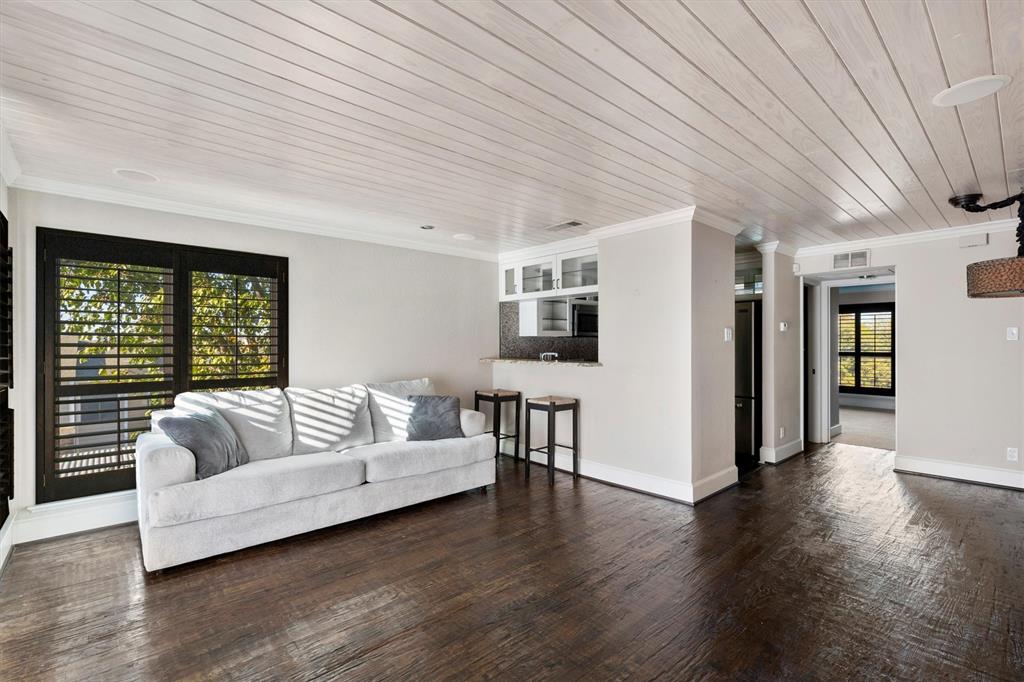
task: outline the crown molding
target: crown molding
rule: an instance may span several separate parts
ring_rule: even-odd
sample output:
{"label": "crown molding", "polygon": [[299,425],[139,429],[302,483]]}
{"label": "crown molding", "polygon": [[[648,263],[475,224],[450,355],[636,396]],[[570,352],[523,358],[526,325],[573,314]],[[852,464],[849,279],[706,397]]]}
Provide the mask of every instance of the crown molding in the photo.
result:
{"label": "crown molding", "polygon": [[692,221],[696,207],[691,206],[685,208],[666,212],[650,216],[590,230],[587,234],[593,239],[600,239],[628,234],[669,225]]}
{"label": "crown molding", "polygon": [[838,242],[799,248],[795,254],[796,258],[819,255],[828,255],[856,250],[889,247],[957,238],[972,235],[1015,230],[1019,222],[1016,218],[997,220],[979,224],[957,227],[951,227],[858,240]]}
{"label": "crown molding", "polygon": [[690,218],[691,221],[698,222],[724,232],[734,237],[744,230],[745,226],[735,221],[719,215],[702,206],[694,206]]}
{"label": "crown molding", "polygon": [[602,239],[624,235],[674,224],[688,223],[692,220],[695,206],[684,208],[589,230],[586,234],[517,250],[501,252],[498,256],[499,262],[510,262],[593,247]]}
{"label": "crown molding", "polygon": [[744,229],[741,225],[696,206],[691,206],[679,209],[590,230],[584,235],[517,250],[501,252],[498,257],[499,262],[509,262],[596,246],[598,240],[630,234],[646,230],[677,224],[699,222],[734,236]]}
{"label": "crown molding", "polygon": [[769,242],[763,242],[755,245],[755,249],[762,254],[778,253],[792,257],[795,257],[796,251],[789,246],[779,241],[771,241]]}
{"label": "crown molding", "polygon": [[218,208],[205,205],[151,197],[134,193],[46,179],[20,174],[14,182],[8,181],[13,188],[183,215],[306,234],[382,245],[491,262],[498,261],[495,253],[453,246],[424,243],[415,240],[347,228],[332,224],[289,217],[284,218],[262,213]]}
{"label": "crown molding", "polygon": [[0,174],[9,187],[22,175],[22,168],[15,154],[6,130],[0,121]]}

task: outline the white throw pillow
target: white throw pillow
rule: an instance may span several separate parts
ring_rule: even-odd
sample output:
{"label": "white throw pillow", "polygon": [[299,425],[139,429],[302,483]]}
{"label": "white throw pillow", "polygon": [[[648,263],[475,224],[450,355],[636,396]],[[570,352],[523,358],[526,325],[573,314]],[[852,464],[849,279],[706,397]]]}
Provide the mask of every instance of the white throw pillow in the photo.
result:
{"label": "white throw pillow", "polygon": [[412,395],[436,395],[430,378],[421,379],[365,384],[369,394],[369,406],[375,442],[405,441],[408,437],[407,426],[412,410],[412,403],[406,399]]}
{"label": "white throw pillow", "polygon": [[290,404],[294,437],[293,454],[298,455],[329,451],[338,451],[375,442],[369,409],[367,388],[361,384],[347,387],[315,390],[289,387],[284,390]]}

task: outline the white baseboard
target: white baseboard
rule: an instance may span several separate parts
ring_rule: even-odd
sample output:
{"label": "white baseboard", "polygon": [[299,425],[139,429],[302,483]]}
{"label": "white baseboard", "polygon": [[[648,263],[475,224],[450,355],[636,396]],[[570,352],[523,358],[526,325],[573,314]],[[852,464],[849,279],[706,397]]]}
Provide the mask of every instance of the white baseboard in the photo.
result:
{"label": "white baseboard", "polygon": [[834,438],[842,434],[842,424],[838,424],[830,427],[830,438]]}
{"label": "white baseboard", "polygon": [[736,466],[732,465],[716,473],[701,479],[693,484],[693,495],[695,503],[707,498],[722,490],[731,486],[738,482],[738,470]]}
{"label": "white baseboard", "polygon": [[760,458],[762,462],[777,464],[803,451],[803,439],[797,439],[778,447],[774,448],[762,446],[760,450]]}
{"label": "white baseboard", "polygon": [[11,513],[0,529],[0,576],[5,567],[13,548],[15,511],[11,508]]}
{"label": "white baseboard", "polygon": [[839,403],[840,407],[863,408],[890,411],[895,411],[895,398],[891,396],[881,396],[861,394],[840,394]]}
{"label": "white baseboard", "polygon": [[[580,458],[580,474],[589,478],[670,499],[692,505],[702,497],[706,497],[722,487],[726,487],[737,480],[735,467],[732,467],[733,478],[729,483],[705,493],[699,497],[695,497],[695,488],[700,485],[702,491],[709,490],[715,483],[713,476],[693,484],[626,469]],[[557,452],[555,456],[555,469],[572,473],[572,456],[568,453]],[[547,455],[532,452],[531,461],[547,465]]]}
{"label": "white baseboard", "polygon": [[899,473],[914,473],[967,482],[974,482],[1024,490],[1024,471],[977,465],[964,464],[951,461],[896,455],[894,470]]}
{"label": "white baseboard", "polygon": [[130,490],[29,506],[18,512],[14,526],[14,544],[18,544],[73,533],[136,521],[137,517],[136,492]]}

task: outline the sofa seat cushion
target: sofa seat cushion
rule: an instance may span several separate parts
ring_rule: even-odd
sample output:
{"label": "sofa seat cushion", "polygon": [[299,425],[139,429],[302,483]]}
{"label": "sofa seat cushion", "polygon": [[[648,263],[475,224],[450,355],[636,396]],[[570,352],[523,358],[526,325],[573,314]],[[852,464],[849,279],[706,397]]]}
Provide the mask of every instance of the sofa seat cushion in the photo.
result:
{"label": "sofa seat cushion", "polygon": [[441,470],[459,467],[494,458],[494,438],[490,435],[482,435],[471,438],[461,438],[427,441],[395,441],[365,445],[347,450],[343,454],[365,461],[367,482],[377,482],[425,474]]}
{"label": "sofa seat cushion", "polygon": [[295,500],[319,495],[357,486],[365,482],[365,465],[362,459],[335,452],[317,453],[254,461],[206,479],[155,489],[149,496],[149,519],[153,526],[168,526],[205,519],[236,514]]}
{"label": "sofa seat cushion", "polygon": [[175,409],[191,412],[214,409],[220,413],[234,430],[252,461],[288,456],[292,453],[292,424],[288,402],[282,390],[275,388],[264,390],[238,390],[218,392],[187,392],[177,395],[174,400]]}

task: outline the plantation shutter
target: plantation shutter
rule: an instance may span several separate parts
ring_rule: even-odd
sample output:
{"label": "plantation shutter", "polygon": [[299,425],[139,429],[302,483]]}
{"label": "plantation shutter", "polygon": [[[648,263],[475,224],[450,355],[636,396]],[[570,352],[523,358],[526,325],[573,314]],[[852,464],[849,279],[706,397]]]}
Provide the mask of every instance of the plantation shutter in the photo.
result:
{"label": "plantation shutter", "polygon": [[286,385],[285,317],[283,310],[287,260],[267,257],[201,253],[188,253],[186,259],[189,281],[189,351],[188,390],[260,389]]}
{"label": "plantation shutter", "polygon": [[12,251],[8,246],[8,224],[6,218],[0,213],[0,526],[6,521],[10,513],[8,500],[13,496],[13,472],[14,468],[13,455],[14,416],[9,404],[9,392],[13,385],[13,338]]}
{"label": "plantation shutter", "polygon": [[840,305],[839,314],[839,387],[841,392],[886,395],[895,395],[895,307],[892,303]]}
{"label": "plantation shutter", "polygon": [[173,254],[168,250],[133,251],[86,237],[55,239],[44,234],[43,338],[46,349],[42,398],[44,467],[41,491],[46,501],[133,488],[135,439],[150,428],[151,411],[172,406],[174,393],[174,287]]}
{"label": "plantation shutter", "polygon": [[40,375],[38,444],[41,475],[36,495],[42,502],[134,488],[135,440],[150,429],[151,412],[172,407],[174,395],[183,391],[286,386],[285,298],[287,259],[40,229]]}

